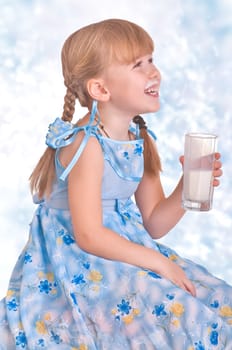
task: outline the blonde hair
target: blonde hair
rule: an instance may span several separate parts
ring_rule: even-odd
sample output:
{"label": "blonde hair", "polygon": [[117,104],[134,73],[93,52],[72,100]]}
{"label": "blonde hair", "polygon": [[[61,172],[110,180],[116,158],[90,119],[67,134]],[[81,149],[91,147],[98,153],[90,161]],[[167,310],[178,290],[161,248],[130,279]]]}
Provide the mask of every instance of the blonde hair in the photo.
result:
{"label": "blonde hair", "polygon": [[[62,61],[62,70],[64,79],[64,83],[67,89],[65,93],[62,120],[71,122],[75,111],[75,103],[77,98],[83,107],[91,108],[92,100],[88,93],[86,86],[89,79],[99,75],[112,63],[130,63],[136,60],[140,56],[153,52],[154,46],[152,39],[144,29],[134,23],[120,19],[110,19],[91,24],[76,31],[68,37],[63,46],[61,55]],[[55,166],[54,164],[55,150],[48,147],[35,168],[30,177],[30,186],[32,193],[37,193],[39,198],[44,196],[49,196],[55,177]],[[145,127],[141,131],[141,136],[144,137],[144,147],[145,169],[150,173],[157,174],[161,169],[159,157],[153,143],[147,133]]]}

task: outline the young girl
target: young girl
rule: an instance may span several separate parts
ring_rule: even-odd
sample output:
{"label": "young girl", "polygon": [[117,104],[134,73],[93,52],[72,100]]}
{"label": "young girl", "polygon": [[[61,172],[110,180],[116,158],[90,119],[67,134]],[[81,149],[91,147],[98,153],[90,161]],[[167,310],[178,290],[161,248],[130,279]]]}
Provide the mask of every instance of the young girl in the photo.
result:
{"label": "young girl", "polygon": [[[178,223],[184,213],[181,204],[182,178],[171,195],[165,198],[160,180],[161,167],[155,144],[155,136],[148,130],[140,114],[154,112],[159,109],[160,73],[152,61],[153,42],[149,35],[139,26],[124,20],[111,19],[87,26],[75,32],[66,40],[62,52],[64,83],[67,88],[62,119],[57,118],[50,126],[46,139],[48,147],[31,176],[31,189],[39,205],[31,224],[29,240],[18,260],[11,278],[6,298],[0,302],[0,350],[22,349],[107,350],[207,350],[232,349],[232,288],[224,282],[212,276],[201,266],[180,257],[171,249],[156,242]],[[75,108],[76,99],[90,111],[75,124],[71,124]],[[216,154],[214,173],[214,186],[218,185],[221,172],[220,154]]]}

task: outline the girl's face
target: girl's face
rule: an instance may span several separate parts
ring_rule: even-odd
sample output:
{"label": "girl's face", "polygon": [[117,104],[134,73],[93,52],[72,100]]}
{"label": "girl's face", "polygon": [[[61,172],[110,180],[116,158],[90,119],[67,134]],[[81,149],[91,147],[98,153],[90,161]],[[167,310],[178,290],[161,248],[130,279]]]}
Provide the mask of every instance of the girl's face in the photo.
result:
{"label": "girl's face", "polygon": [[105,79],[106,85],[110,94],[110,101],[113,107],[132,116],[139,114],[152,112],[156,112],[160,108],[159,96],[159,92],[161,77],[159,70],[154,66],[152,55],[150,54],[138,58],[136,61],[130,64],[113,63],[106,71]]}

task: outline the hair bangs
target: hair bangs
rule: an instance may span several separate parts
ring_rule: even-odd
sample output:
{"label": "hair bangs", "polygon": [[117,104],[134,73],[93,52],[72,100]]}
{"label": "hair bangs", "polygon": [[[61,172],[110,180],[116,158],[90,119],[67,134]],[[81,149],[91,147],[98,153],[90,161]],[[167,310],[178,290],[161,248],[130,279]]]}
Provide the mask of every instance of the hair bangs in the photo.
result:
{"label": "hair bangs", "polygon": [[114,20],[110,22],[105,21],[105,27],[102,33],[101,42],[100,44],[102,48],[102,56],[108,61],[107,64],[110,64],[114,62],[119,63],[128,64],[133,62],[139,57],[144,55],[151,54],[154,50],[154,44],[152,39],[149,35],[144,29],[137,25],[123,20]]}

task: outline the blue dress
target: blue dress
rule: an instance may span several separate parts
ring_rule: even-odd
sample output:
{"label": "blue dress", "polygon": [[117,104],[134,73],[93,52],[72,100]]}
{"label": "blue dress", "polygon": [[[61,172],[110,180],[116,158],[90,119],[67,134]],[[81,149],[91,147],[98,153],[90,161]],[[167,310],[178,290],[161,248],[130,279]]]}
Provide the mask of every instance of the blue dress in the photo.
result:
{"label": "blue dress", "polygon": [[129,141],[115,141],[101,136],[95,127],[89,127],[87,137],[96,137],[101,146],[104,157],[104,174],[102,182],[102,200],[104,225],[129,240],[154,249],[180,265],[195,285],[198,294],[195,298],[166,279],[151,271],[120,262],[112,261],[89,254],[80,249],[75,241],[67,199],[67,180],[59,180],[64,170],[59,161],[59,146],[55,158],[57,178],[50,199],[39,203],[30,226],[29,239],[15,266],[10,281],[6,297],[0,303],[0,350],[43,350],[178,350],[232,350],[232,287],[212,275],[203,267],[180,257],[176,252],[152,239],[144,228],[141,215],[132,198],[143,174],[143,139]]}

